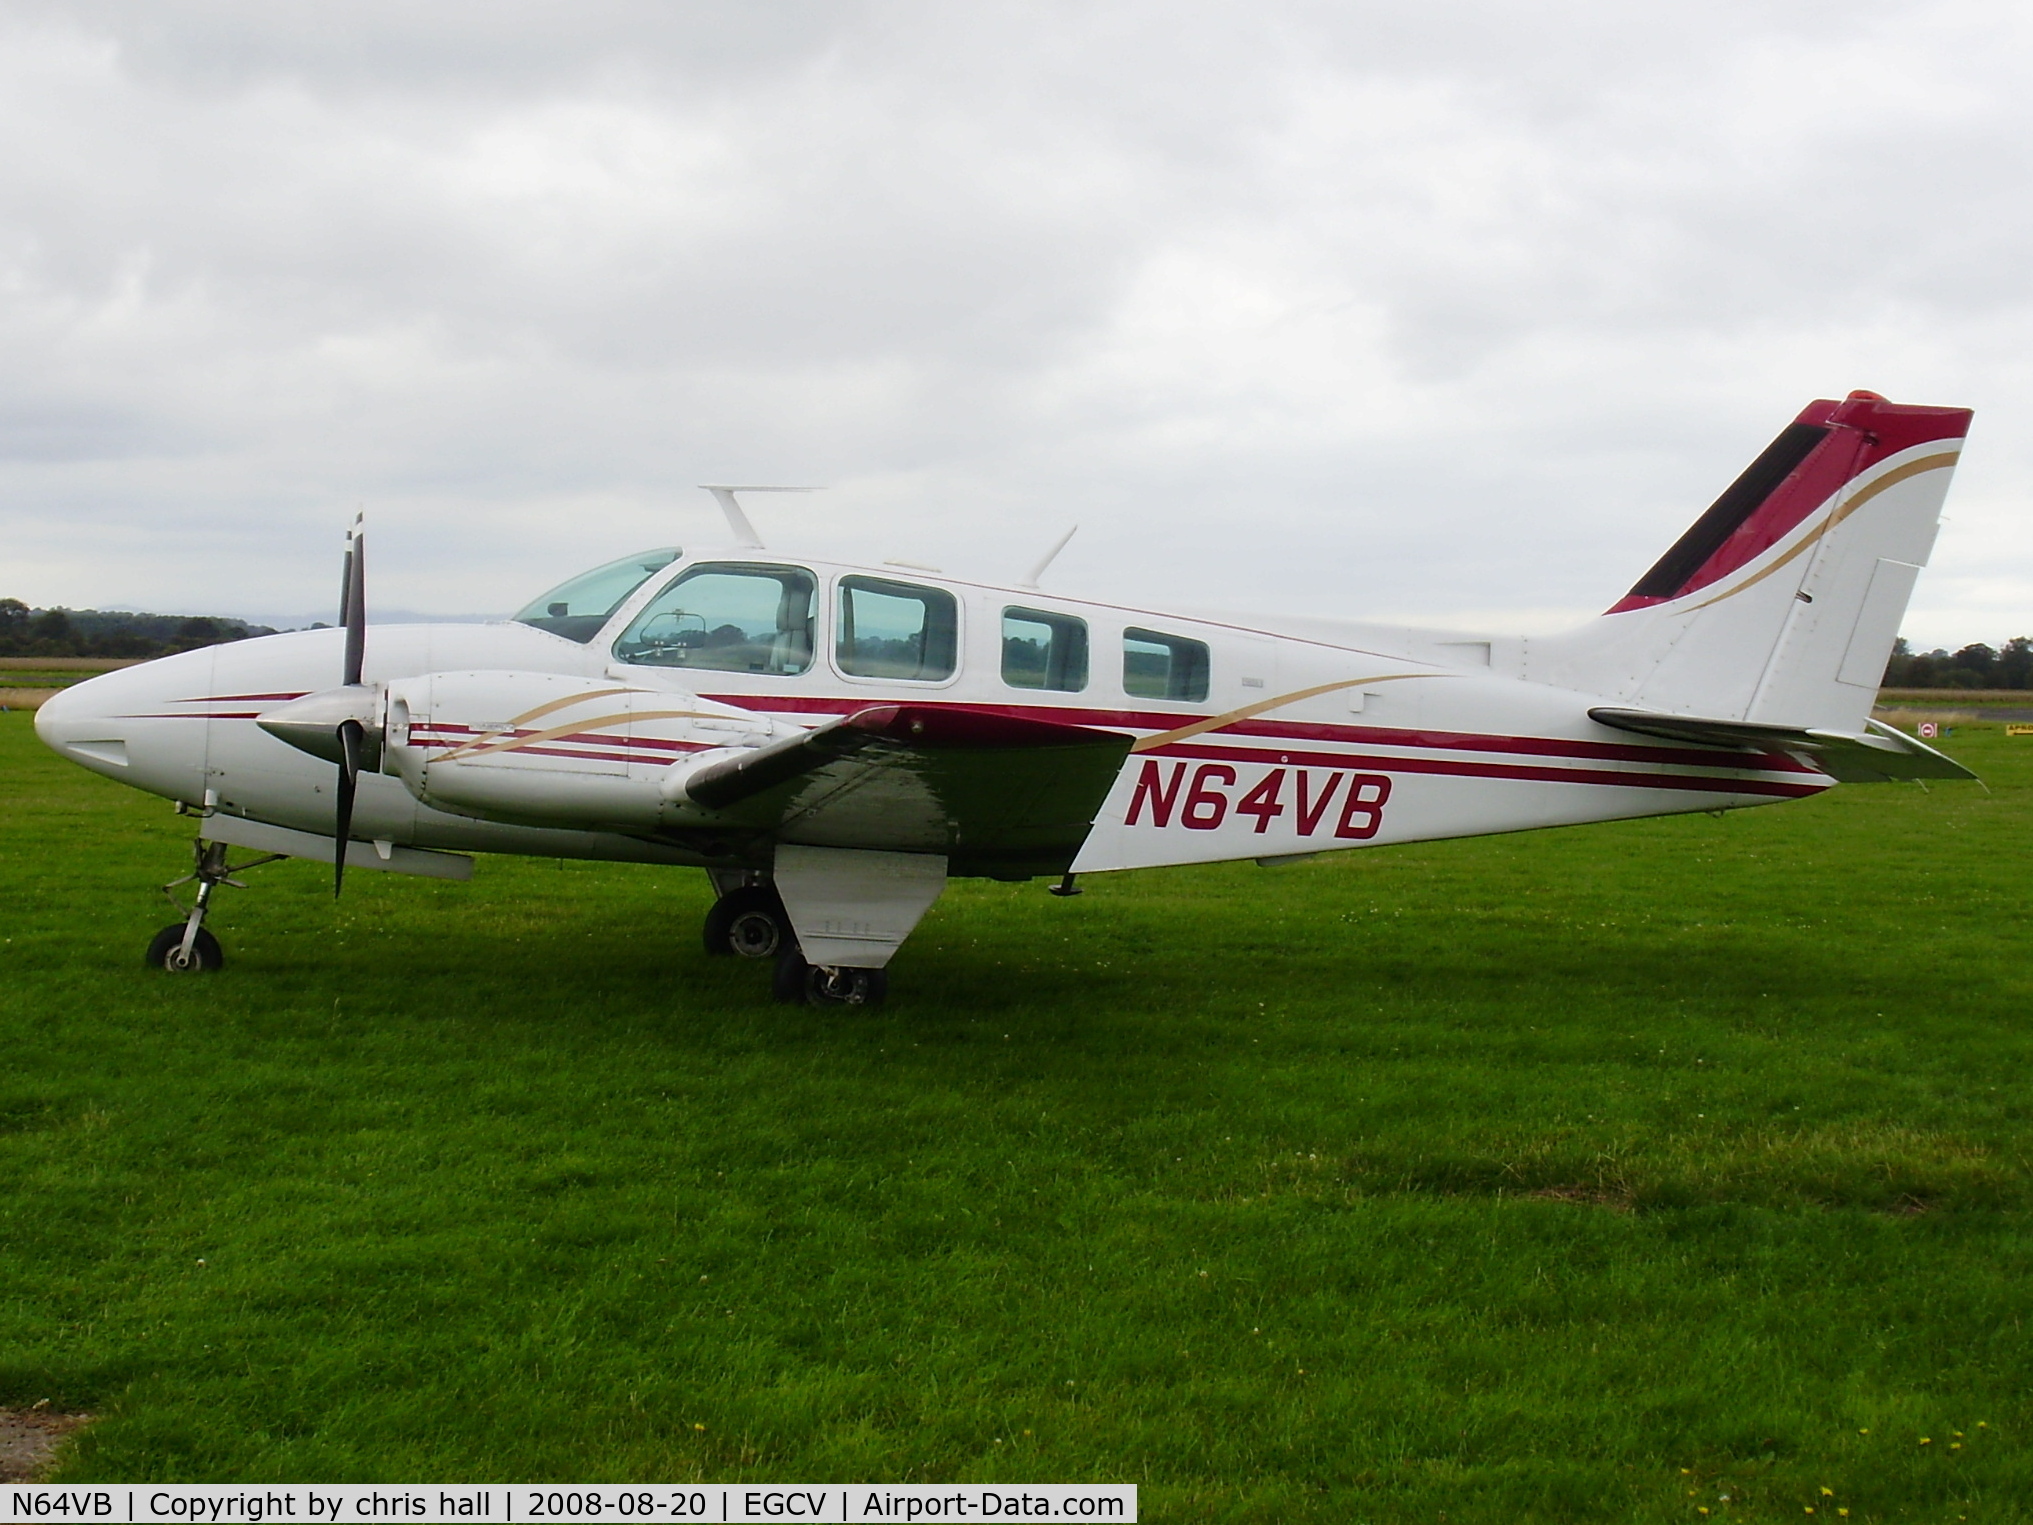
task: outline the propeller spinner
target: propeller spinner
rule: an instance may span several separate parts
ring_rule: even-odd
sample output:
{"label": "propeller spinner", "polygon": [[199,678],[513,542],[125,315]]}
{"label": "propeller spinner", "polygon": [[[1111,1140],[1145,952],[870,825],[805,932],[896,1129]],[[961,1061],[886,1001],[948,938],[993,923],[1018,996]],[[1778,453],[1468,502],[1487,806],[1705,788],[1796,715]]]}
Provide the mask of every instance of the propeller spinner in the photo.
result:
{"label": "propeller spinner", "polygon": [[337,764],[339,772],[334,825],[334,895],[341,893],[359,775],[363,766],[379,766],[382,734],[382,690],[362,683],[366,619],[364,593],[364,516],[357,515],[348,537],[342,577],[340,621],[345,633],[342,685],[271,710],[256,722],[262,729],[305,752]]}

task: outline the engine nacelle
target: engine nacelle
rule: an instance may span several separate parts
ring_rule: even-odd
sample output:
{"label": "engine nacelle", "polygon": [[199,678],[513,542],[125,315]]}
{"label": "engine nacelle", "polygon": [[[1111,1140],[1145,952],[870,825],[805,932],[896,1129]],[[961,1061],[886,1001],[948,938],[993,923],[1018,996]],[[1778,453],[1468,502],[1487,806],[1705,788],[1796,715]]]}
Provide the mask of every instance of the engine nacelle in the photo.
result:
{"label": "engine nacelle", "polygon": [[420,802],[440,810],[494,821],[561,828],[645,831],[698,812],[685,801],[682,778],[698,767],[798,732],[798,728],[682,691],[642,689],[606,680],[547,673],[478,671],[437,673],[389,682],[382,772],[397,775]]}

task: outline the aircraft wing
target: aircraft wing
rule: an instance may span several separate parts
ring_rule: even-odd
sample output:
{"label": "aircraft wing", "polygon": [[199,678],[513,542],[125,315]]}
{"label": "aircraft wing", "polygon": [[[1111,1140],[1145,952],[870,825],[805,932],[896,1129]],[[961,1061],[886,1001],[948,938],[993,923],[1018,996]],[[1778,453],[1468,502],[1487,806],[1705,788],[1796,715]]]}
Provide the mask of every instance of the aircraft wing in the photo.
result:
{"label": "aircraft wing", "polygon": [[1801,754],[1816,767],[1842,782],[1882,782],[1896,779],[1977,778],[1969,769],[1920,741],[1876,720],[1867,720],[1865,732],[1854,733],[1753,722],[1697,717],[1601,706],[1588,711],[1591,718],[1604,725],[1631,732],[1722,747]]}
{"label": "aircraft wing", "polygon": [[1065,872],[1083,842],[1133,743],[1128,734],[953,708],[883,704],[703,768],[684,779],[685,795],[725,824],[769,833],[782,842],[816,846],[946,854],[955,874],[1010,878]]}

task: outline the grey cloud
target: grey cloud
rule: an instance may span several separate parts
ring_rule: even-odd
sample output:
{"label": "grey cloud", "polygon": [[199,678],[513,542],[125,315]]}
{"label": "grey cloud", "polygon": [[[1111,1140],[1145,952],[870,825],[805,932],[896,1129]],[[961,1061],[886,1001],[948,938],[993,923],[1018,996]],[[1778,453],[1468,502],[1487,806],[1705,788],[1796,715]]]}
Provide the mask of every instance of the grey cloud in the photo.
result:
{"label": "grey cloud", "polygon": [[1087,525],[1062,562],[1064,583],[1150,598],[1420,614],[1586,612],[1608,603],[1806,398],[1859,386],[1986,410],[1922,608],[1947,637],[1987,635],[2033,587],[2033,545],[2014,512],[2033,466],[2008,421],[2028,406],[2026,26],[2004,5],[1428,6],[903,5],[260,5],[161,0],[153,6],[0,4],[0,126],[22,150],[0,166],[0,504],[22,597],[191,607],[193,585],[261,586],[263,607],[322,605],[331,533],[355,500],[379,515],[393,602],[450,609],[507,606],[558,569],[714,525],[685,485],[730,473],[829,482],[832,493],[768,516],[823,545],[1005,571],[1071,519]]}

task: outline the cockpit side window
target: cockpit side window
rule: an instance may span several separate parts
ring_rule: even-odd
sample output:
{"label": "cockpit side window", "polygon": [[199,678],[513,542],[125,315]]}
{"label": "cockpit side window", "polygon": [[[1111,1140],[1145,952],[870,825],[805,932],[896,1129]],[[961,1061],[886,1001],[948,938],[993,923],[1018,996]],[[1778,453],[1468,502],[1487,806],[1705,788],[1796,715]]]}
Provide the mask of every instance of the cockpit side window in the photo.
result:
{"label": "cockpit side window", "polygon": [[624,663],[746,673],[796,675],[812,665],[815,581],[810,573],[797,567],[741,563],[704,563],[692,568],[655,596],[614,644],[614,656]]}
{"label": "cockpit side window", "polygon": [[681,551],[674,546],[647,551],[612,562],[575,577],[544,594],[513,616],[517,621],[582,644],[589,642],[604,626],[610,617],[648,578],[679,558]]}

